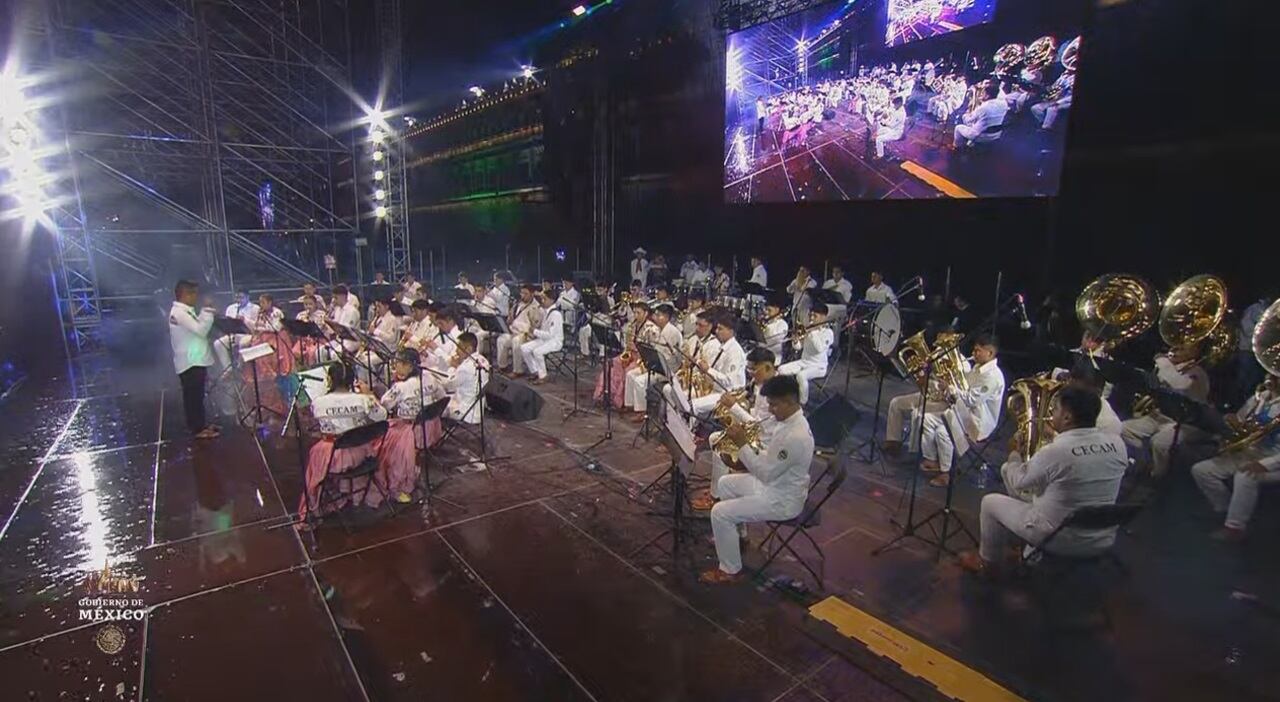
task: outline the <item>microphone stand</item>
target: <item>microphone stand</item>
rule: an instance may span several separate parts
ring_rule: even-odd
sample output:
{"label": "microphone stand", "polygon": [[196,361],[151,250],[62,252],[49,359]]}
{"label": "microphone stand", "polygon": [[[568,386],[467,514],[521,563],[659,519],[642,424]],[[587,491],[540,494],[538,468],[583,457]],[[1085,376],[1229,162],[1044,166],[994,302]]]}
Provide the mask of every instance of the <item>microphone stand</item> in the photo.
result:
{"label": "microphone stand", "polygon": [[[567,422],[569,418],[579,414],[586,414],[579,406],[579,361],[580,353],[576,352],[571,354],[573,358],[573,386],[572,390],[573,402],[572,408],[566,411],[561,422]],[[587,318],[582,313],[582,302],[573,305],[575,316],[575,321],[571,338],[567,342],[571,344],[577,344],[578,336],[583,325]]]}
{"label": "microphone stand", "polygon": [[[432,454],[427,440],[426,423],[427,419],[423,417],[416,417],[415,423],[419,426],[420,436],[422,440],[423,454],[423,471],[424,499],[429,513],[433,499],[438,499],[448,505],[456,508],[466,510],[460,504],[442,497],[435,497],[436,486],[431,483],[430,470],[430,458]],[[423,413],[427,406],[425,402],[425,382],[423,374],[424,368],[418,367],[419,387],[419,414]]]}

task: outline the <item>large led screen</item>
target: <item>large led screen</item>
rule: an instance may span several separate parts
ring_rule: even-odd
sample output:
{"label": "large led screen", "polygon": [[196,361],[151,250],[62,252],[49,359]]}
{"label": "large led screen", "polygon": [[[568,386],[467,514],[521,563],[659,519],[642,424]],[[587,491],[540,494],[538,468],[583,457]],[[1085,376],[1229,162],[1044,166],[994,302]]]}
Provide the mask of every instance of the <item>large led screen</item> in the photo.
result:
{"label": "large led screen", "polygon": [[[726,203],[743,203],[944,198],[1051,196],[1058,190],[1081,45],[1079,15],[1016,0],[1002,0],[1001,14],[987,24],[890,47],[883,40],[888,8],[881,2],[874,10],[840,1],[737,32],[727,36],[723,186]],[[975,1],[968,8],[994,7],[994,2]]]}

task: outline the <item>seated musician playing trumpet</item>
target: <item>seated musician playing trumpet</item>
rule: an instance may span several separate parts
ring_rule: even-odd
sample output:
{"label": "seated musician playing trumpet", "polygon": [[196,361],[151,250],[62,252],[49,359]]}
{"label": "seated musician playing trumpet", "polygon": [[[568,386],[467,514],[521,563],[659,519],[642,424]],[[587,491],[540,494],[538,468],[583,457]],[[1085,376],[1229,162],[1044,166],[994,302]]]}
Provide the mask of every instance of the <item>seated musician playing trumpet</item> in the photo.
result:
{"label": "seated musician playing trumpet", "polygon": [[[656,328],[656,335],[639,340],[655,347],[659,354],[666,358],[666,362],[673,367],[679,367],[679,350],[683,341],[679,328],[672,323],[674,308],[669,304],[656,304],[651,314],[652,330]],[[666,380],[661,368],[647,369],[641,361],[626,372],[624,392],[624,405],[635,412],[637,421],[642,420],[647,410],[647,394],[650,384]]]}
{"label": "seated musician playing trumpet", "polygon": [[796,375],[800,390],[800,400],[803,405],[808,402],[808,385],[811,380],[823,378],[827,375],[830,351],[834,340],[834,332],[827,322],[828,306],[821,302],[813,302],[810,311],[810,322],[808,326],[797,330],[798,336],[793,340],[793,344],[800,352],[800,358],[782,365],[777,369],[781,375]]}
{"label": "seated musician playing trumpet", "polygon": [[939,413],[929,412],[925,414],[921,436],[923,460],[920,468],[926,472],[937,474],[929,483],[936,487],[945,487],[949,482],[951,468],[957,455],[962,456],[968,451],[970,440],[984,440],[996,429],[1002,411],[1005,380],[997,362],[998,342],[993,335],[984,333],[977,336],[973,346],[973,367],[964,372],[966,389],[951,386],[947,392],[948,408]]}
{"label": "seated musician playing trumpet", "polygon": [[1244,538],[1248,522],[1256,506],[1260,485],[1280,483],[1280,433],[1277,424],[1280,419],[1280,377],[1270,373],[1263,383],[1236,413],[1225,417],[1235,439],[1213,457],[1194,464],[1191,470],[1194,479],[1215,513],[1225,516],[1224,526],[1212,535],[1216,540],[1239,541]]}
{"label": "seated musician playing trumpet", "polygon": [[740,548],[740,525],[770,520],[784,520],[796,517],[803,509],[808,496],[811,465],[815,448],[814,439],[800,404],[798,384],[793,376],[776,376],[765,382],[759,391],[766,399],[770,412],[777,424],[762,450],[747,445],[746,428],[744,424],[735,424],[725,432],[728,438],[744,448],[738,454],[746,473],[723,475],[716,484],[716,490],[724,498],[712,507],[710,517],[719,565],[701,574],[699,580],[705,584],[723,584],[736,581],[742,568]]}
{"label": "seated musician playing trumpet", "polygon": [[[1150,460],[1147,467],[1151,477],[1160,478],[1167,473],[1175,434],[1181,447],[1191,443],[1203,443],[1212,438],[1204,430],[1186,423],[1180,424],[1155,408],[1143,416],[1136,416],[1123,422],[1122,436],[1132,455],[1141,455],[1146,442],[1150,444]],[[1188,344],[1170,349],[1168,354],[1157,354],[1154,363],[1156,376],[1161,386],[1197,402],[1207,403],[1210,390],[1210,376],[1200,364],[1200,344]]]}
{"label": "seated musician playing trumpet", "polygon": [[[777,423],[769,409],[768,399],[759,392],[766,382],[777,375],[776,358],[767,348],[755,348],[747,356],[749,384],[743,393],[724,393],[719,400],[717,411],[727,413],[736,424],[759,423],[761,441],[767,443]],[[740,471],[746,471],[739,460],[730,465],[720,451],[713,450],[711,457],[711,477],[709,489],[692,500],[693,509],[707,511],[723,496],[718,487],[719,479],[728,474],[731,468]],[[722,431],[713,433],[707,442],[714,450],[724,436]]]}
{"label": "seated musician playing trumpet", "polygon": [[[1102,401],[1098,394],[1090,389],[1068,385],[1055,396],[1053,407],[1053,427],[1057,433],[1053,441],[1036,452],[1027,463],[1005,476],[1010,493],[1027,493],[1029,500],[993,493],[983,497],[980,510],[980,551],[960,553],[959,564],[969,572],[991,576],[1004,575],[1011,536],[1036,546],[1042,543],[1078,507],[1115,504],[1127,464],[1127,453],[1123,442],[1113,435],[1097,430],[1095,423]],[[1063,555],[1089,556],[1109,548],[1114,541],[1116,529],[1098,530],[1064,530],[1053,538],[1052,551]]]}

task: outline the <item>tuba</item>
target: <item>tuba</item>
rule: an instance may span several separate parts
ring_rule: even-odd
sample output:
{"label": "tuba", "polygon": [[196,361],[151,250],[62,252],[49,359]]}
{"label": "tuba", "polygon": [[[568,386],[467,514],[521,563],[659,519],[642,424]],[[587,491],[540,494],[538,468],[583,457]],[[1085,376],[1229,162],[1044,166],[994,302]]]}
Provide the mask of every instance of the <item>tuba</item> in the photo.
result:
{"label": "tuba", "polygon": [[1012,383],[1006,407],[1017,423],[1017,428],[1014,438],[1014,449],[1021,455],[1024,462],[1056,436],[1056,431],[1053,427],[1053,400],[1065,383],[1050,378],[1047,372],[1017,380]]}
{"label": "tuba", "polygon": [[1226,323],[1228,308],[1228,297],[1225,283],[1213,275],[1197,275],[1179,284],[1165,301],[1159,315],[1158,328],[1161,338],[1171,347],[1198,345],[1202,348],[1196,362],[1202,362],[1206,365],[1215,365],[1225,359],[1236,346],[1234,325]]}
{"label": "tuba", "polygon": [[1015,68],[1023,62],[1026,55],[1026,50],[1023,45],[1015,43],[1011,43],[1003,46],[995,53],[993,58],[995,65],[994,73],[998,75],[1012,75]]}
{"label": "tuba", "polygon": [[1076,314],[1079,322],[1109,351],[1124,342],[1142,335],[1155,323],[1159,311],[1160,303],[1154,289],[1146,280],[1133,275],[1120,273],[1103,275],[1086,286],[1076,300]]}
{"label": "tuba", "polygon": [[[1258,362],[1271,377],[1268,381],[1274,383],[1280,378],[1280,299],[1266,310],[1255,328],[1251,344],[1253,352]],[[1265,423],[1260,420],[1255,412],[1246,418],[1231,426],[1231,432],[1224,440],[1221,449],[1222,453],[1238,452],[1252,447],[1270,436],[1280,429],[1280,416],[1271,419]]]}
{"label": "tuba", "polygon": [[1029,67],[1041,69],[1050,65],[1056,57],[1058,47],[1056,39],[1050,35],[1046,35],[1035,40],[1027,47],[1025,55],[1026,61]]}

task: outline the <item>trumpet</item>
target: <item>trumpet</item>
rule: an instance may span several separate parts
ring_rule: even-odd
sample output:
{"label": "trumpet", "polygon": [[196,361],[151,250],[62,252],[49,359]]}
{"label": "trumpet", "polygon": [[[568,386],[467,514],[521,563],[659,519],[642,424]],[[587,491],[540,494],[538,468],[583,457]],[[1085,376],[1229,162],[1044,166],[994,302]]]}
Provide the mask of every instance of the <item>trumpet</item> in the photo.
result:
{"label": "trumpet", "polygon": [[[762,421],[758,420],[746,422],[742,425],[746,435],[745,441],[739,444],[727,437],[728,429],[739,423],[730,410],[731,405],[718,404],[712,415],[716,419],[726,426],[725,432],[721,434],[712,445],[725,463],[730,465],[738,462],[741,449],[745,447],[750,447],[758,451],[763,450]],[[745,390],[729,392],[725,394],[732,398],[733,403],[749,410],[747,403],[747,394]]]}
{"label": "trumpet", "polygon": [[796,329],[784,339],[784,343],[789,342],[795,343],[801,341],[807,337],[809,333],[817,329],[834,325],[835,320],[827,320],[819,323],[808,325],[802,324],[798,325]]}

